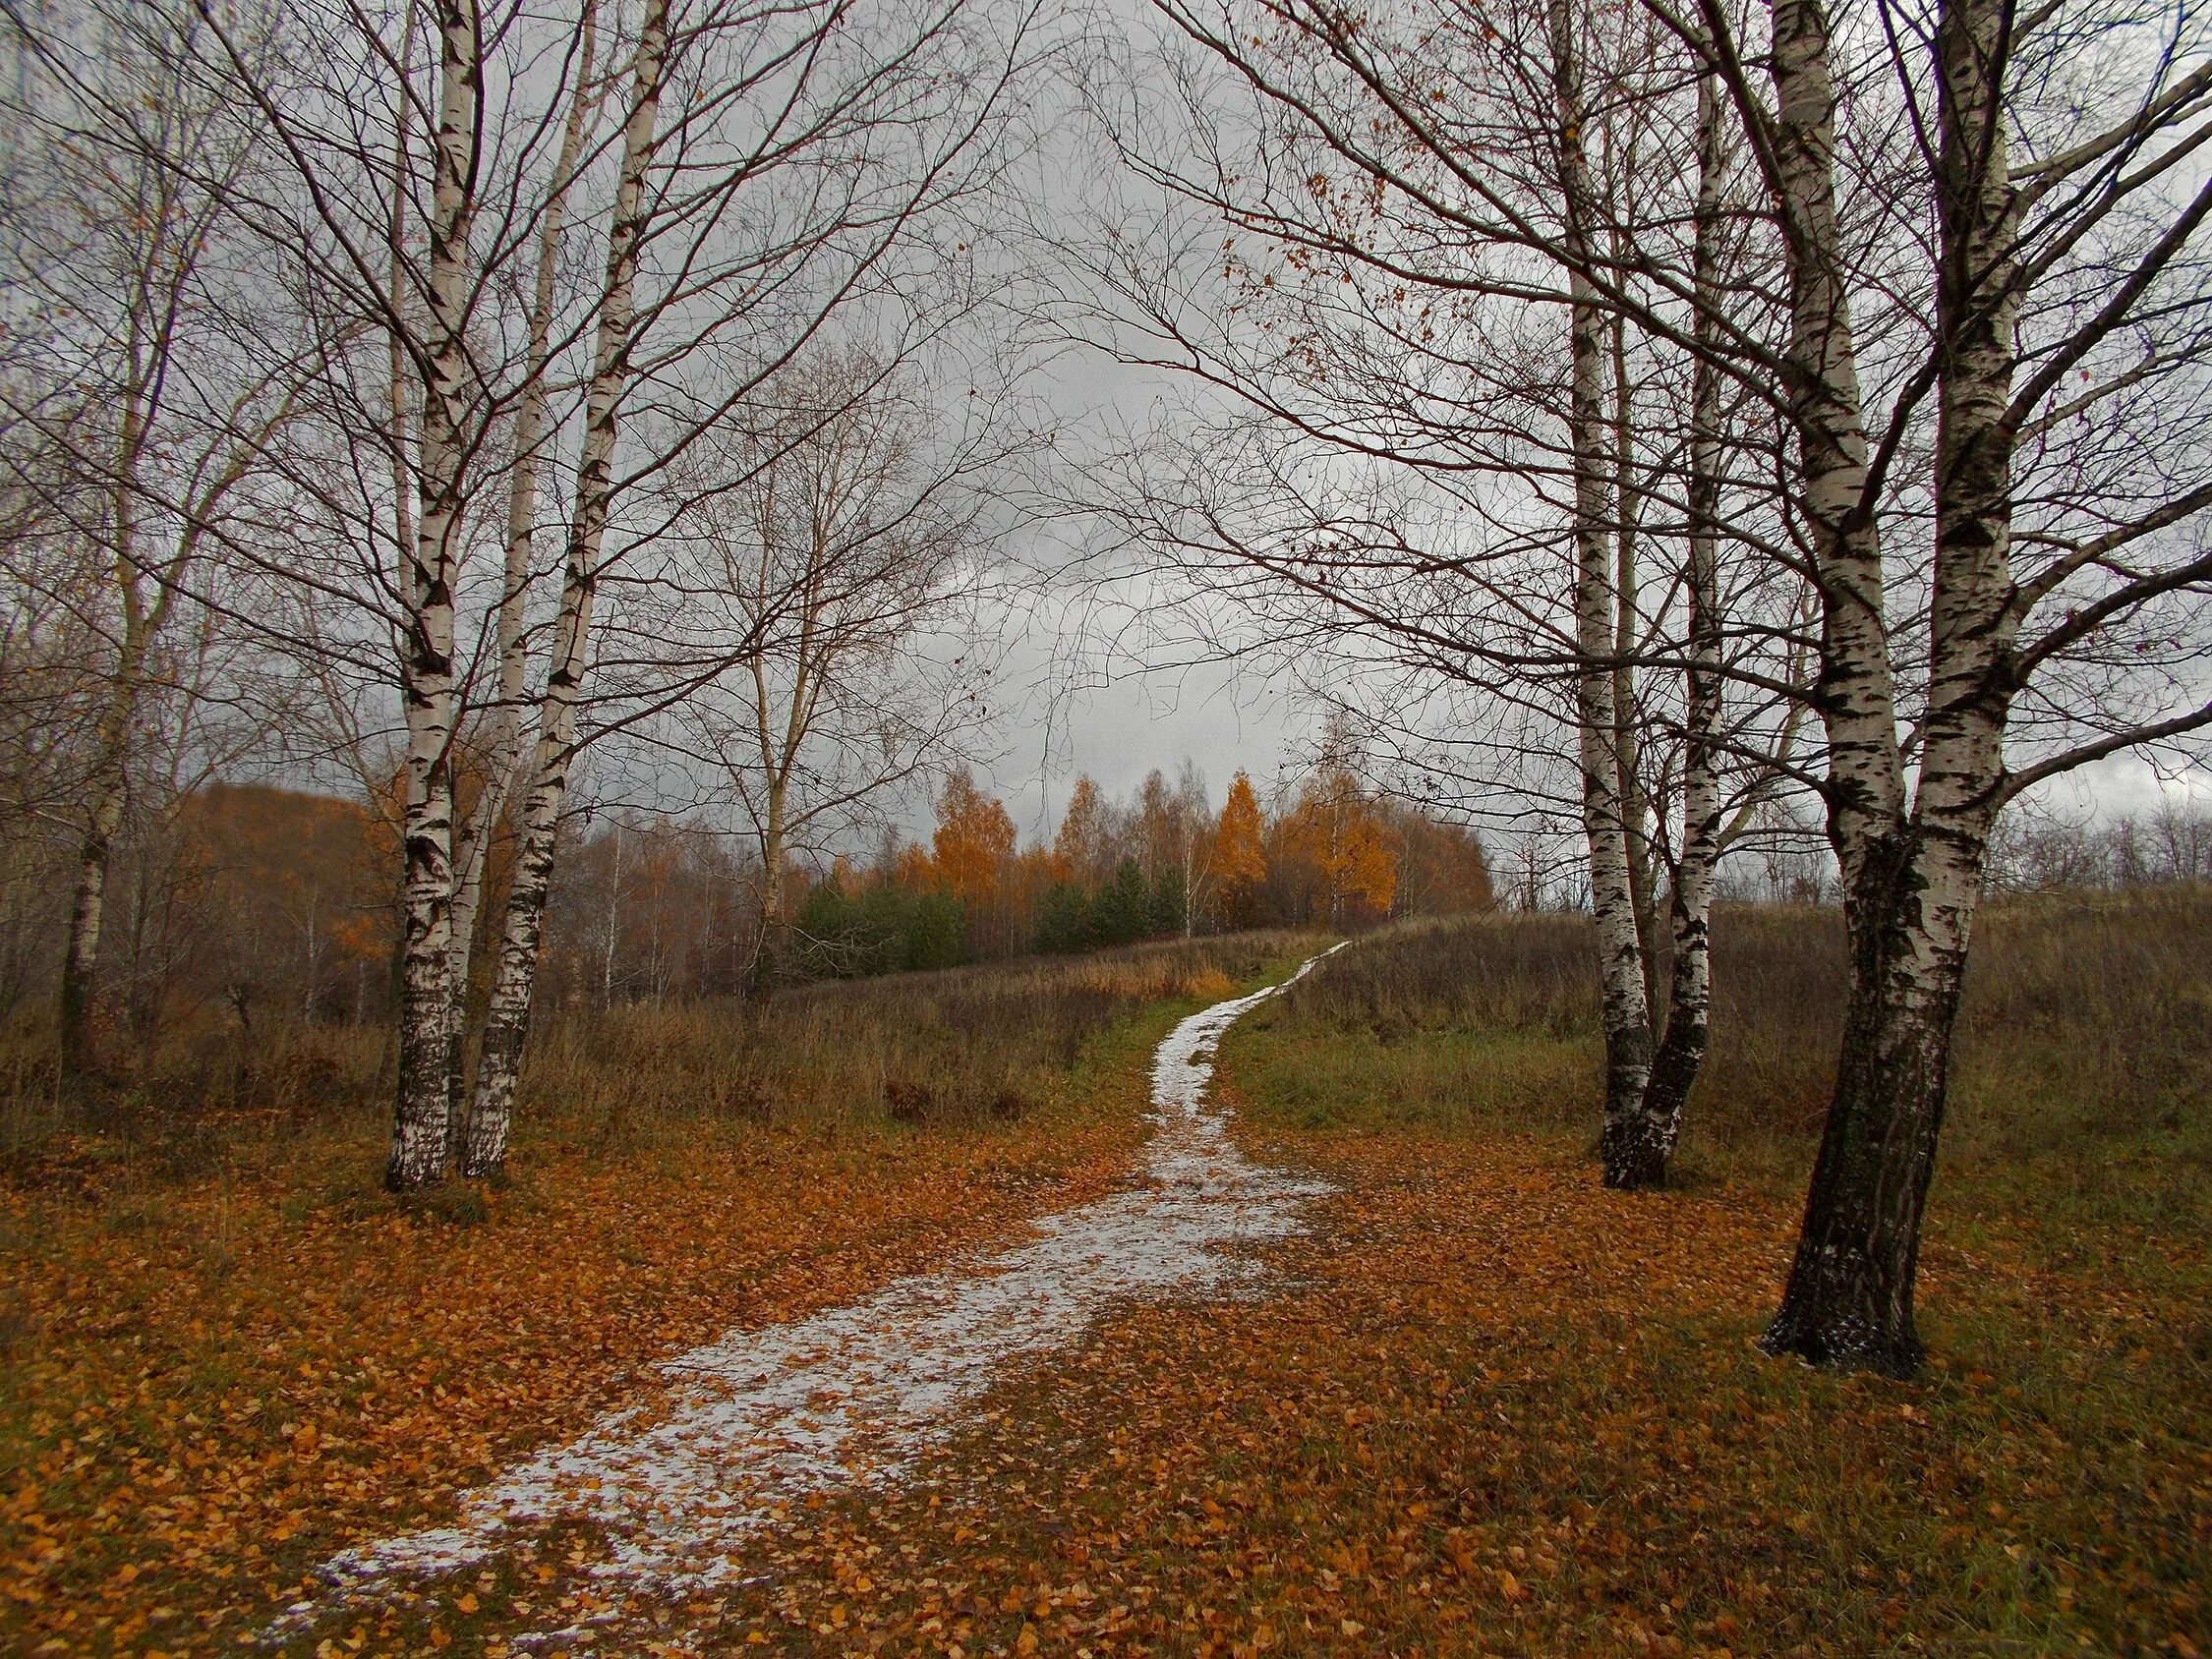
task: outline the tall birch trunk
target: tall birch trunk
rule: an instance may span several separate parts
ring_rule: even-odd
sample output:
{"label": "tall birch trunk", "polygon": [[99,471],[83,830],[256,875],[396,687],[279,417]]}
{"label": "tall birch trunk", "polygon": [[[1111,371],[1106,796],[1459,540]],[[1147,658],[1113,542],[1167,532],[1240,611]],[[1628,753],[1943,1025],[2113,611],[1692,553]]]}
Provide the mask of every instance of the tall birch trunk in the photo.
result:
{"label": "tall birch trunk", "polygon": [[418,458],[417,523],[414,543],[403,554],[401,688],[405,723],[404,886],[397,1102],[385,1181],[397,1191],[439,1180],[446,1171],[449,1074],[448,965],[452,887],[455,581],[460,536],[467,316],[478,128],[483,97],[475,0],[439,0],[440,79],[428,276],[429,315]]}
{"label": "tall birch trunk", "polygon": [[[1647,1011],[1656,1006],[1659,923],[1650,830],[1651,809],[1643,778],[1641,748],[1636,712],[1637,689],[1634,655],[1638,647],[1640,590],[1633,401],[1627,350],[1627,318],[1616,314],[1610,320],[1615,525],[1613,714],[1613,755],[1627,852],[1629,888],[1638,931],[1640,960],[1645,982]],[[1616,245],[1616,259],[1625,251]]]}
{"label": "tall birch trunk", "polygon": [[565,791],[573,761],[579,703],[589,660],[590,628],[602,545],[613,499],[612,465],[629,372],[635,281],[646,217],[645,183],[652,156],[669,36],[669,0],[649,0],[642,20],[595,340],[595,358],[555,637],[494,985],[470,1109],[466,1170],[470,1175],[493,1175],[503,1166]]}
{"label": "tall birch trunk", "polygon": [[1620,719],[1613,667],[1618,622],[1611,532],[1614,507],[1609,498],[1603,319],[1594,285],[1587,274],[1590,246],[1584,214],[1589,197],[1580,64],[1573,10],[1564,0],[1552,0],[1549,17],[1560,126],[1560,155],[1570,271],[1571,384],[1569,421],[1575,491],[1576,613],[1578,653],[1577,713],[1584,821],[1600,966],[1606,1064],[1602,1157],[1605,1183],[1616,1184],[1623,1134],[1640,1113],[1652,1058],[1652,1043],[1618,749]]}
{"label": "tall birch trunk", "polygon": [[773,772],[768,780],[766,817],[761,833],[761,850],[763,863],[759,943],[754,959],[754,991],[765,994],[783,982],[788,970],[790,925],[785,894],[786,777]]}
{"label": "tall birch trunk", "polygon": [[58,1001],[60,1060],[66,1075],[82,1075],[92,1063],[92,1009],[113,843],[128,799],[130,739],[136,723],[146,645],[146,631],[135,577],[126,582],[125,632],[99,724],[75,885]]}
{"label": "tall birch trunk", "polygon": [[1685,578],[1688,622],[1683,767],[1684,823],[1669,905],[1672,957],[1666,1021],[1648,1083],[1636,1144],[1624,1149],[1623,1187],[1663,1186],[1687,1101],[1709,1045],[1711,997],[1710,914],[1721,834],[1721,809],[1717,768],[1723,705],[1717,554],[1720,473],[1720,382],[1717,364],[1723,148],[1718,89],[1710,74],[1701,81],[1698,120],[1699,187],[1694,236],[1693,286],[1698,310],[1693,321],[1692,411]]}
{"label": "tall birch trunk", "polygon": [[550,398],[548,379],[567,197],[579,165],[595,103],[596,0],[582,0],[578,22],[576,81],[539,234],[525,360],[525,379],[513,427],[515,456],[509,486],[501,595],[495,625],[498,667],[495,710],[483,788],[460,832],[448,964],[448,1104],[452,1158],[466,1158],[465,1027],[475,941],[490,848],[512,795],[521,766],[528,660],[526,601],[533,563],[539,486]]}
{"label": "tall birch trunk", "polygon": [[[1839,793],[1832,819],[1842,863],[1851,979],[1836,1083],[1787,1287],[1764,1345],[1819,1362],[1909,1376],[1923,1359],[1912,1308],[1918,1245],[1943,1114],[1950,1043],[1988,839],[2005,781],[2001,746],[2011,695],[2010,459],[2015,437],[2008,421],[2020,280],[2012,257],[2016,228],[2002,102],[2008,21],[2004,0],[1947,0],[1939,16],[1939,181],[1937,550],[1931,612],[1930,686],[1917,798],[1911,817],[1874,818],[1863,798]],[[1853,685],[1888,671],[1888,658],[1844,655],[1858,640],[1830,631],[1824,641]],[[1824,683],[1840,677],[1824,660]]]}
{"label": "tall birch trunk", "polygon": [[1905,784],[1895,721],[1894,677],[1887,641],[1883,562],[1873,506],[1866,499],[1868,446],[1836,210],[1834,168],[1835,100],[1830,63],[1830,30],[1824,0],[1773,0],[1773,75],[1776,97],[1775,145],[1790,291],[1789,410],[1799,451],[1800,510],[1812,544],[1815,582],[1821,596],[1822,651],[1814,700],[1822,711],[1830,752],[1828,806],[1831,835],[1847,888],[1904,833]]}
{"label": "tall birch trunk", "polygon": [[119,408],[114,476],[109,489],[113,568],[123,631],[97,732],[58,998],[59,1058],[65,1075],[81,1074],[92,1061],[91,1019],[112,846],[127,801],[130,741],[135,724],[149,629],[135,543],[137,502],[133,483],[145,439],[141,392],[146,344],[136,307],[129,321],[129,359],[134,375]]}

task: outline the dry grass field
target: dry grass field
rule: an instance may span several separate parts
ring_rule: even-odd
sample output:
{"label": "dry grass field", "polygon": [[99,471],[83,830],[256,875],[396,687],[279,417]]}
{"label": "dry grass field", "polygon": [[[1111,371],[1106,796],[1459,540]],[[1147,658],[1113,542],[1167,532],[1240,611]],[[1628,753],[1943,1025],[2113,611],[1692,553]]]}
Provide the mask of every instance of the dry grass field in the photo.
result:
{"label": "dry grass field", "polygon": [[[1819,1373],[1755,1351],[1788,1256],[1838,1011],[1834,919],[1810,910],[1726,910],[1719,920],[1717,1036],[1673,1190],[1640,1197],[1599,1191],[1591,1156],[1598,1050],[1579,920],[1481,916],[1369,935],[1230,1030],[1216,1079],[1249,1155],[1325,1176],[1307,1235],[1266,1245],[1266,1290],[1130,1307],[1002,1381],[902,1482],[826,1497],[760,1540],[727,1590],[653,1608],[606,1652],[1230,1654],[2175,1654],[2212,1648],[2212,1335],[2208,1307],[2212,893],[2180,888],[2128,898],[2015,900],[1992,908],[1978,944],[1922,1279],[1930,1372],[1911,1385]],[[372,1055],[341,1075],[340,1103],[209,1111],[194,1166],[155,1154],[151,1129],[66,1123],[25,1099],[7,1199],[4,1647],[61,1653],[234,1650],[332,1546],[447,1512],[453,1491],[648,1385],[651,1358],[717,1332],[825,1307],[1124,1179],[1138,1137],[1146,1055],[1173,1015],[1280,971],[1311,944],[1277,936],[796,992],[757,1027],[712,1009],[629,1011],[552,1040],[539,1055],[515,1183],[404,1207],[377,1193]],[[594,1593],[558,1551],[491,1565],[295,1642],[298,1652],[517,1652],[510,1638]]]}
{"label": "dry grass field", "polygon": [[383,1128],[374,1051],[305,1037],[233,1087],[193,1052],[164,1055],[88,1105],[63,1109],[33,1086],[8,1103],[9,1151],[0,1206],[0,1652],[180,1653],[231,1648],[297,1592],[306,1570],[348,1541],[440,1515],[455,1490],[648,1387],[655,1360],[737,1325],[768,1324],[837,1303],[1120,1180],[1141,1131],[1145,1060],[1168,1017],[1279,972],[1308,946],[1292,935],[1248,937],[799,990],[751,1014],[723,1005],[626,1009],[565,1027],[528,1068],[513,1181],[495,1191],[458,1184],[409,1203],[379,1190]]}
{"label": "dry grass field", "polygon": [[1013,1383],[906,1494],[838,1505],[761,1556],[759,1590],[707,1617],[715,1635],[787,1651],[1455,1654],[2195,1654],[2212,1644],[2212,1345],[2207,1260],[2212,893],[2181,890],[2125,900],[2030,900],[1995,907],[1981,940],[1922,1282],[1931,1369],[1917,1384],[1834,1376],[1765,1358],[1753,1344],[1786,1264],[1818,1121],[1840,978],[1833,917],[1778,908],[1722,915],[1719,1053],[1695,1102],[1682,1182],[1661,1196],[1604,1194],[1594,1177],[1595,1006],[1577,919],[1501,917],[1424,926],[1367,939],[1231,1031],[1221,1064],[1251,1148],[1332,1179],[1314,1235],[1272,1251],[1285,1287],[1275,1297],[1141,1310],[1102,1327],[1080,1352]]}

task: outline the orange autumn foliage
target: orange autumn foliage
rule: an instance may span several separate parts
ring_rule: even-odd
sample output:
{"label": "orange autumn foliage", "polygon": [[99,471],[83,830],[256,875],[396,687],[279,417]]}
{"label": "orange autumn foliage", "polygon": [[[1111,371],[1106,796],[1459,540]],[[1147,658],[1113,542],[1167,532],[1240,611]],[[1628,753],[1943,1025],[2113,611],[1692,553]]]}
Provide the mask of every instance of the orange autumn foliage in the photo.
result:
{"label": "orange autumn foliage", "polygon": [[1335,769],[1310,780],[1277,830],[1282,863],[1305,867],[1311,889],[1311,920],[1337,921],[1349,911],[1387,915],[1397,889],[1398,860],[1374,807],[1363,795],[1349,772]]}
{"label": "orange autumn foliage", "polygon": [[1226,890],[1255,886],[1266,879],[1267,870],[1260,811],[1247,772],[1238,771],[1220,815],[1213,854],[1216,878]]}
{"label": "orange autumn foliage", "polygon": [[1109,831],[1105,799],[1095,782],[1088,775],[1079,775],[1075,782],[1053,845],[1054,876],[1088,887],[1095,886],[1106,874]]}
{"label": "orange autumn foliage", "polygon": [[1014,852],[1017,831],[1002,803],[978,789],[965,768],[951,773],[939,798],[937,827],[933,839],[936,873],[945,889],[966,902],[989,903],[999,893],[1001,871]]}

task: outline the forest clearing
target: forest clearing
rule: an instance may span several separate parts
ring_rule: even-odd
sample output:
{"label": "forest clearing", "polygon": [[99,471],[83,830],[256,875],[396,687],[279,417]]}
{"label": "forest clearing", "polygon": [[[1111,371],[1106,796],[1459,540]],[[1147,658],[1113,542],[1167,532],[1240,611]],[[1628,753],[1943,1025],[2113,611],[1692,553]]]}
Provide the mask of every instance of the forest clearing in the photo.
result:
{"label": "forest clearing", "polygon": [[[1466,917],[1368,936],[1228,1029],[1214,1085],[1245,1157],[1293,1173],[1302,1225],[1250,1229],[1265,1279],[1125,1287],[958,1394],[959,1412],[895,1458],[778,1489],[772,1459],[723,1446],[728,1475],[771,1478],[765,1525],[698,1527],[723,1564],[706,1577],[605,1567],[624,1537],[618,1504],[549,1513],[366,1593],[374,1574],[314,1575],[338,1551],[451,1523],[477,1491],[614,1408],[667,1406],[670,1354],[857,1301],[912,1272],[972,1272],[1042,1218],[1127,1193],[1140,1176],[1149,1055],[1175,1018],[1284,974],[1318,943],[1248,936],[1075,962],[862,983],[866,1006],[820,1010],[844,1033],[972,998],[963,1043],[1002,1057],[1035,1099],[1024,1115],[771,1112],[694,1104],[545,1112],[526,1175],[481,1204],[390,1214],[371,1188],[373,1125],[274,1132],[232,1169],[185,1174],[130,1158],[8,1189],[11,1352],[7,1619],[25,1651],[220,1652],[272,1628],[297,1652],[523,1651],[519,1638],[570,1631],[558,1650],[689,1653],[766,1640],[778,1651],[1551,1652],[2188,1651],[2207,1629],[2206,1143],[2188,1113],[2208,1064],[2203,892],[2001,906],[1968,1005],[1956,1126],[1925,1267],[1934,1367],[1917,1386],[1771,1365],[1751,1342],[1787,1255],[1792,1200],[1819,1110],[1816,1051],[1840,948],[1813,910],[1723,911],[1717,950],[1746,989],[1714,1064],[1712,1105],[1667,1195],[1608,1195],[1586,1181],[1578,1093],[1598,1028],[1573,918]],[[1057,1000],[1081,1053],[1035,1044]]]}
{"label": "forest clearing", "polygon": [[2204,1659],[2212,1565],[2212,3],[2186,0],[0,0],[0,1654],[923,1654],[2116,1655]]}

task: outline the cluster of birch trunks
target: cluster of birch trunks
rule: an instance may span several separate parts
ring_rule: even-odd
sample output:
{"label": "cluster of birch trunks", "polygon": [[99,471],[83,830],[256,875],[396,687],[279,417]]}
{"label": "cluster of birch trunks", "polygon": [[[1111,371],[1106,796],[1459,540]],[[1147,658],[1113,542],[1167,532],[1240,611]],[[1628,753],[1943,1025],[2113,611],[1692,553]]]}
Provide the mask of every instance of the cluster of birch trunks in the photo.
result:
{"label": "cluster of birch trunks", "polygon": [[[2201,766],[2208,702],[2208,305],[2203,146],[2212,136],[2212,41],[2199,18],[2100,0],[1468,0],[1351,9],[1313,1],[1158,0],[1173,46],[1123,84],[1170,87],[1176,120],[1123,125],[1123,160],[1170,208],[1164,235],[1089,262],[1126,354],[1183,366],[1227,392],[1173,469],[1124,476],[1120,517],[1238,603],[1392,688],[1400,750],[1471,789],[1502,788],[1579,817],[1606,1031],[1602,1175],[1621,1188],[1661,1185],[1705,1048],[1711,1004],[1708,922],[1717,862],[1788,798],[1818,804],[1849,932],[1849,986],[1835,1088],[1771,1351],[1905,1374],[1919,1365],[1913,1279],[1968,941],[2000,811],[2059,775],[2131,749],[2168,768]],[[1195,312],[1173,261],[1204,230],[1196,255],[1231,305]]]}
{"label": "cluster of birch trunks", "polygon": [[[2212,384],[2205,372],[2212,54],[2198,16],[2109,0],[1160,0],[1129,12],[1032,0],[366,0],[177,10],[102,3],[11,20],[3,524],[18,617],[102,618],[86,735],[68,751],[77,874],[59,1004],[65,1064],[87,1058],[108,866],[149,730],[200,764],[341,764],[386,811],[401,854],[393,1187],[500,1169],[577,757],[609,735],[653,731],[666,779],[716,779],[754,830],[768,930],[794,851],[946,756],[980,705],[983,652],[937,648],[1004,575],[996,554],[1023,512],[1075,522],[1207,650],[1272,645],[1344,705],[1338,720],[1434,781],[1497,783],[1579,821],[1605,1010],[1604,1179],[1660,1186],[1707,1045],[1716,867],[1784,796],[1819,804],[1849,929],[1849,999],[1833,1101],[1773,1350],[1903,1373],[1919,1364],[1912,1285],[1967,945],[2000,811],[2048,780],[2127,750],[2197,765],[2207,702]],[[1080,345],[1167,386],[1156,419],[1055,441],[1022,401],[1035,370]],[[13,624],[0,738],[37,773],[37,675],[16,673]]]}

